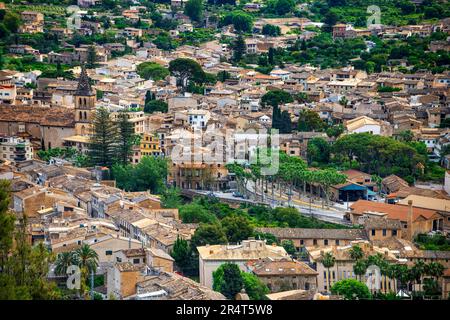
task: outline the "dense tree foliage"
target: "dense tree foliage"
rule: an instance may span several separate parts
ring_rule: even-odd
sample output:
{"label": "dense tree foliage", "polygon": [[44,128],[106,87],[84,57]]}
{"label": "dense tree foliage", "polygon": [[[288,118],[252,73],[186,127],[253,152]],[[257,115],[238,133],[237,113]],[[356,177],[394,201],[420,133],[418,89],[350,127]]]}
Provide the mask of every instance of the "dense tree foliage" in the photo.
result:
{"label": "dense tree foliage", "polygon": [[334,154],[334,161],[340,163],[356,160],[359,169],[370,174],[376,174],[383,177],[393,173],[404,177],[418,174],[417,166],[419,163],[426,164],[426,159],[421,155],[409,144],[386,137],[378,135],[372,135],[368,133],[362,133],[360,134],[350,134],[337,139],[333,146],[332,151]]}
{"label": "dense tree foliage", "polygon": [[265,24],[262,29],[262,34],[270,36],[278,36],[281,34],[281,30],[280,27],[273,25],[269,24]]}
{"label": "dense tree foliage", "polygon": [[238,32],[250,32],[252,31],[253,23],[253,17],[243,11],[237,10],[236,10],[229,13],[228,13],[223,17],[222,18],[220,22],[221,25],[233,25],[234,29]]}
{"label": "dense tree foliage", "polygon": [[192,21],[199,22],[201,21],[203,14],[203,0],[188,0],[185,5],[184,7],[184,11],[185,13]]}
{"label": "dense tree foliage", "polygon": [[9,211],[9,204],[11,200],[11,194],[10,183],[5,180],[0,180],[0,288],[0,299],[5,300],[38,300],[57,299],[61,298],[61,293],[57,289],[54,283],[48,281],[47,276],[49,269],[49,265],[53,262],[54,257],[42,243],[32,247],[29,243],[28,239],[29,233],[29,225],[26,216],[20,217],[16,223],[16,218],[14,214]]}
{"label": "dense tree foliage", "polygon": [[308,132],[315,131],[321,131],[326,127],[326,123],[320,118],[318,113],[314,111],[306,109],[304,109],[299,113],[298,124],[298,131],[304,131]]}
{"label": "dense tree foliage", "polygon": [[354,279],[346,279],[335,282],[331,288],[331,292],[338,295],[342,296],[347,300],[353,300],[370,299],[371,295],[369,289],[366,284]]}
{"label": "dense tree foliage", "polygon": [[167,69],[160,65],[156,63],[150,62],[143,62],[137,66],[137,73],[143,78],[147,80],[150,79],[157,81],[166,78],[170,73]]}
{"label": "dense tree foliage", "polygon": [[154,194],[162,193],[165,189],[165,182],[167,175],[167,163],[165,159],[157,157],[147,156],[143,156],[140,162],[136,165],[127,164],[127,165],[114,164],[112,167],[112,173],[118,187],[127,191],[149,191]]}
{"label": "dense tree foliage", "polygon": [[253,274],[241,271],[237,265],[233,263],[224,263],[217,270],[213,272],[213,290],[220,292],[226,297],[231,300],[235,299],[236,294],[240,293],[243,288],[248,295],[251,300],[261,300],[266,299],[265,295],[270,292],[267,287],[258,277]]}
{"label": "dense tree foliage", "polygon": [[177,78],[177,85],[178,85],[184,88],[188,85],[191,81],[195,83],[204,83],[206,79],[206,75],[200,65],[195,61],[191,59],[183,58],[179,58],[170,61],[169,66],[169,70],[171,74]]}
{"label": "dense tree foliage", "polygon": [[282,90],[271,90],[262,96],[261,100],[261,104],[264,106],[279,106],[283,104],[290,103],[294,101],[292,95],[286,91]]}

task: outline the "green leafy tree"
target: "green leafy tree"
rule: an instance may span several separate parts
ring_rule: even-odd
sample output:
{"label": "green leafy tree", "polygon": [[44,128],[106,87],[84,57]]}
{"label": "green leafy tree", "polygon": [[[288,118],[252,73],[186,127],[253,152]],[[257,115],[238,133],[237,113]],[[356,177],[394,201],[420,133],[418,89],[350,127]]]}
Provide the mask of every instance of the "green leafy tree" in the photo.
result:
{"label": "green leafy tree", "polygon": [[140,159],[142,160],[135,166],[135,173],[134,175],[137,187],[135,191],[150,190],[154,194],[158,194],[165,190],[165,183],[167,175],[167,162],[164,158],[145,156]]}
{"label": "green leafy tree", "polygon": [[308,141],[307,150],[307,155],[308,163],[316,163],[325,164],[329,163],[330,157],[330,152],[331,148],[328,142],[324,139],[320,137],[316,137]]}
{"label": "green leafy tree", "polygon": [[264,107],[269,106],[279,106],[283,104],[290,103],[294,101],[292,95],[286,91],[282,90],[271,90],[264,94],[261,99],[261,103]]}
{"label": "green leafy tree", "polygon": [[277,0],[276,2],[275,9],[279,15],[285,15],[291,12],[293,12],[295,5],[295,1],[293,0]]}
{"label": "green leafy tree", "polygon": [[161,80],[166,78],[170,73],[168,69],[156,63],[152,62],[143,62],[137,66],[137,73],[143,78],[147,80],[151,79],[155,81]]}
{"label": "green leafy tree", "polygon": [[151,113],[158,112],[167,113],[168,111],[168,106],[167,102],[160,100],[152,100],[145,104],[144,108],[144,112],[147,113]]}
{"label": "green leafy tree", "polygon": [[171,256],[174,258],[176,265],[184,271],[185,270],[189,268],[190,268],[191,260],[192,253],[189,245],[187,241],[179,237],[177,237],[177,239],[174,244],[171,252]]}
{"label": "green leafy tree", "polygon": [[241,271],[241,276],[243,281],[243,285],[246,292],[251,300],[267,300],[266,295],[270,292],[267,286],[255,275],[251,273]]}
{"label": "green leafy tree", "polygon": [[213,272],[213,290],[217,291],[221,293],[228,299],[234,300],[236,294],[240,292],[244,286],[244,284],[239,267],[233,263],[225,263],[220,266],[217,270]]}
{"label": "green leafy tree", "polygon": [[10,183],[4,180],[0,180],[0,242],[1,248],[0,288],[0,300],[38,300],[59,299],[60,295],[57,290],[55,284],[48,281],[47,276],[49,270],[49,266],[53,261],[53,256],[45,247],[41,242],[32,248],[29,242],[29,225],[26,215],[18,218],[16,225],[15,215],[9,212],[8,205],[10,198]]}
{"label": "green leafy tree", "polygon": [[203,14],[203,1],[201,0],[188,0],[185,5],[184,12],[192,21],[199,22],[201,21]]}
{"label": "green leafy tree", "polygon": [[206,224],[202,223],[196,230],[192,237],[191,242],[193,247],[218,244],[227,244],[227,238],[225,232],[222,227],[219,223]]}
{"label": "green leafy tree", "polygon": [[327,168],[325,169],[312,171],[312,180],[320,185],[320,186],[325,196],[327,207],[329,202],[330,188],[331,186],[344,183],[348,179],[345,175],[340,173],[336,170],[331,168]]}
{"label": "green leafy tree", "polygon": [[225,82],[226,80],[231,78],[231,74],[225,70],[224,70],[217,72],[217,80],[221,82]]}
{"label": "green leafy tree", "polygon": [[155,194],[164,192],[165,188],[165,182],[167,175],[167,162],[164,158],[149,156],[143,156],[138,164],[134,166],[130,164],[123,166],[125,165],[116,164],[112,166],[112,174],[116,182],[118,187],[127,191],[149,191]]}
{"label": "green leafy tree", "polygon": [[237,243],[243,240],[247,239],[252,236],[254,231],[248,219],[242,216],[231,215],[222,219],[221,222],[223,228],[226,234],[228,241],[232,243]]}
{"label": "green leafy tree", "polygon": [[207,223],[211,223],[217,221],[217,218],[210,212],[198,203],[193,202],[185,205],[180,208],[180,215],[184,223],[201,223],[199,222]]}
{"label": "green leafy tree", "polygon": [[189,82],[189,81],[193,81],[196,83],[202,83],[206,80],[206,76],[200,65],[195,61],[191,59],[183,58],[178,58],[170,61],[169,66],[169,70],[171,74],[177,78],[177,84],[185,89]]}
{"label": "green leafy tree", "polygon": [[337,282],[332,286],[331,291],[334,294],[342,296],[347,300],[366,299],[370,299],[371,295],[368,288],[365,284],[354,279],[345,279]]}
{"label": "green leafy tree", "polygon": [[4,26],[8,31],[12,33],[16,33],[21,23],[21,20],[19,15],[15,12],[8,10],[3,17],[3,21],[2,22]]}
{"label": "green leafy tree", "polygon": [[0,270],[4,270],[10,252],[12,248],[13,242],[14,227],[15,217],[13,213],[9,211],[9,207],[11,198],[10,196],[11,188],[9,180],[0,180]]}
{"label": "green leafy tree", "polygon": [[269,24],[265,24],[262,29],[262,34],[270,36],[274,36],[275,37],[280,35],[281,34],[281,30],[280,27],[273,25]]}
{"label": "green leafy tree", "polygon": [[355,160],[358,164],[358,169],[371,174],[376,174],[383,177],[393,173],[402,177],[410,175],[418,174],[417,169],[418,163],[426,164],[426,158],[418,153],[416,149],[409,144],[387,137],[365,133],[354,133],[356,134],[345,135],[337,139],[333,145],[332,152],[334,155],[334,162],[339,164]]}
{"label": "green leafy tree", "polygon": [[343,125],[342,124],[338,124],[338,125],[331,126],[326,129],[325,131],[328,137],[329,136],[331,138],[336,138],[343,134],[345,130]]}
{"label": "green leafy tree", "polygon": [[116,146],[117,128],[114,122],[110,118],[109,112],[104,108],[100,108],[96,110],[93,121],[93,134],[90,138],[89,149],[89,154],[91,162],[95,165],[111,167],[114,162]]}
{"label": "green leafy tree", "polygon": [[228,25],[232,24],[234,28],[237,32],[250,32],[252,31],[253,23],[253,17],[250,15],[240,10],[235,10],[224,16],[225,17],[221,20],[222,25]]}
{"label": "green leafy tree", "polygon": [[182,205],[182,201],[180,193],[180,189],[173,187],[166,189],[161,198],[161,201],[164,208],[177,208],[181,206]]}
{"label": "green leafy tree", "polygon": [[292,240],[283,240],[281,244],[288,254],[293,255],[296,253],[296,249]]}
{"label": "green leafy tree", "polygon": [[319,117],[318,113],[311,110],[310,110],[305,109],[300,112],[298,120],[298,131],[306,132],[315,131],[321,131],[325,128],[325,124],[323,120]]}

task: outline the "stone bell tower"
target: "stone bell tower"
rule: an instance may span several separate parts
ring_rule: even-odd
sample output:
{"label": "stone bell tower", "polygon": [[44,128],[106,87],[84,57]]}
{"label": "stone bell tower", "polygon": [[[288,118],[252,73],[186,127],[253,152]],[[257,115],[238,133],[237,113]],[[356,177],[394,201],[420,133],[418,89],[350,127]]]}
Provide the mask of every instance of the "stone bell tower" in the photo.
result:
{"label": "stone bell tower", "polygon": [[89,134],[91,128],[91,124],[93,119],[93,113],[95,112],[96,96],[96,92],[91,87],[87,73],[85,68],[83,64],[78,84],[77,89],[74,95],[75,113],[75,130],[77,135],[84,135]]}

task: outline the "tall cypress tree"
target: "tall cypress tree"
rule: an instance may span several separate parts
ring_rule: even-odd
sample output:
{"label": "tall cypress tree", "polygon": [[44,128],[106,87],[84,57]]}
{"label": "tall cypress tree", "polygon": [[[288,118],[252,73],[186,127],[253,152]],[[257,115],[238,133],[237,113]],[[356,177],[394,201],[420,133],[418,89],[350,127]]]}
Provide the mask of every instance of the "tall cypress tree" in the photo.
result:
{"label": "tall cypress tree", "polygon": [[270,47],[268,51],[268,61],[270,65],[275,65],[274,53],[275,49],[271,47]]}
{"label": "tall cypress tree", "polygon": [[274,104],[276,105],[273,105],[272,122],[272,128],[276,129],[280,129],[282,125],[281,112],[281,111],[278,105]]}
{"label": "tall cypress tree", "polygon": [[235,62],[239,62],[242,58],[246,51],[246,46],[245,41],[242,35],[240,33],[239,35],[234,43],[233,52],[233,61]]}
{"label": "tall cypress tree", "polygon": [[93,68],[96,66],[97,56],[95,47],[92,45],[88,47],[87,58],[86,64],[88,68]]}
{"label": "tall cypress tree", "polygon": [[129,120],[127,114],[122,111],[119,115],[117,123],[118,135],[118,142],[116,146],[116,154],[119,162],[123,165],[128,164],[129,158],[132,153],[132,148],[134,140],[134,129],[132,124]]}
{"label": "tall cypress tree", "polygon": [[90,139],[89,151],[89,155],[92,163],[95,165],[111,167],[114,162],[116,148],[117,128],[114,122],[110,118],[109,112],[104,107],[96,110],[93,121],[93,134]]}
{"label": "tall cypress tree", "polygon": [[280,133],[291,133],[292,131],[292,124],[289,112],[285,110],[281,114],[281,122]]}

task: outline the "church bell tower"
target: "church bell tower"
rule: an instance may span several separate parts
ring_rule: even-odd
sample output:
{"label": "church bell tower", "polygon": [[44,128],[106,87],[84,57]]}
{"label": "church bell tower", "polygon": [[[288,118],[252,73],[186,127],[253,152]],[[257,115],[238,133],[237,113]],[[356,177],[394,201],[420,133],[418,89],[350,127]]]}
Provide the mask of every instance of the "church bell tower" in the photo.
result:
{"label": "church bell tower", "polygon": [[83,64],[77,88],[77,89],[74,95],[75,109],[75,129],[77,135],[87,135],[90,131],[91,125],[93,118],[93,113],[95,112],[96,96],[96,92],[91,87],[87,73],[85,68]]}

